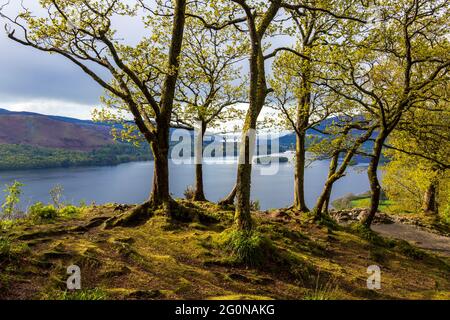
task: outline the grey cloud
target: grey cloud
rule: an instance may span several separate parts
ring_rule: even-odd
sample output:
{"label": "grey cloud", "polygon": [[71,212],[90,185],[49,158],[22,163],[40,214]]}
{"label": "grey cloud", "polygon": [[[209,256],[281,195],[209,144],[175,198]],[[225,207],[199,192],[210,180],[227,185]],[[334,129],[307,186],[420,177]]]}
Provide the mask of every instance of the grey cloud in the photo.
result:
{"label": "grey cloud", "polygon": [[2,61],[0,71],[0,99],[8,101],[22,100],[26,99],[41,98],[65,100],[86,104],[98,104],[99,97],[102,93],[102,89],[80,69],[76,66],[71,64],[62,57],[41,52],[31,48],[22,46],[8,39],[4,32],[0,36],[0,61]]}

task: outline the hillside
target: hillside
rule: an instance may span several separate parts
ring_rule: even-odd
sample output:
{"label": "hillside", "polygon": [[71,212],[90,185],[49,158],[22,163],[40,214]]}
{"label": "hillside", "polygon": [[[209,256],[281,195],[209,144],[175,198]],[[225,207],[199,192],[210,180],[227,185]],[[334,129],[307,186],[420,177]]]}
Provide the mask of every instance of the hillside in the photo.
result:
{"label": "hillside", "polygon": [[[223,244],[228,234],[226,230],[232,225],[233,211],[210,203],[183,203],[195,212],[190,221],[178,222],[156,215],[144,224],[130,228],[105,229],[103,223],[110,217],[131,207],[120,205],[108,205],[100,207],[87,207],[78,212],[56,218],[39,221],[21,220],[0,228],[0,299],[268,299],[448,299],[450,290],[450,258],[416,248],[404,241],[383,238],[375,234],[335,225],[318,226],[288,212],[254,212],[257,229],[254,242],[248,245],[259,247],[261,256],[252,256],[251,265],[236,259]],[[81,268],[82,291],[66,292],[67,267],[74,264]],[[381,290],[367,290],[367,267],[376,264],[381,267]]]}
{"label": "hillside", "polygon": [[152,160],[150,148],[144,143],[139,148],[127,143],[117,143],[110,134],[111,126],[87,120],[81,120],[67,117],[51,116],[28,112],[13,112],[0,108],[0,170],[12,170],[35,169],[69,167],[114,165],[127,162]]}
{"label": "hillside", "polygon": [[21,144],[35,147],[54,148],[82,151],[89,151],[113,144],[113,140],[110,134],[110,127],[103,125],[75,119],[60,117],[47,116],[39,114],[24,112],[11,112],[0,108],[0,144]]}
{"label": "hillside", "polygon": [[[128,144],[114,142],[110,133],[111,125],[98,123],[91,121],[65,117],[44,115],[30,112],[13,112],[0,108],[0,159],[0,170],[8,170],[63,167],[102,165],[111,165],[133,161],[151,160],[152,158],[148,144],[143,144],[139,149]],[[291,133],[280,137],[279,144],[280,152],[295,149],[296,134]],[[322,130],[337,119],[333,118],[324,121],[317,127]],[[354,159],[358,162],[368,162],[365,157],[357,155]],[[307,134],[321,136],[317,131],[309,130]],[[171,142],[172,146],[177,142]]]}

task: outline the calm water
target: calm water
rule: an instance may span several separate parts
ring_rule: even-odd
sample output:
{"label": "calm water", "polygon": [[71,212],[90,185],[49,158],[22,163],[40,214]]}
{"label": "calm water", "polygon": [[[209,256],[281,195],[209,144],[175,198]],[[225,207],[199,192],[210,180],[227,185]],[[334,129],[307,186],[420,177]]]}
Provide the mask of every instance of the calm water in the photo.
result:
{"label": "calm water", "polygon": [[[108,167],[96,167],[61,169],[53,169],[0,172],[0,187],[17,180],[25,184],[21,205],[25,207],[36,201],[50,202],[48,191],[57,184],[61,184],[64,189],[64,200],[76,204],[82,201],[99,204],[111,202],[124,203],[138,203],[144,201],[148,196],[151,184],[153,168],[153,162],[137,162]],[[263,175],[260,170],[268,167],[258,165],[254,165],[252,185],[252,198],[259,200],[262,209],[284,207],[290,205],[293,199],[293,164],[289,163],[279,164],[279,169],[277,175]],[[209,200],[216,201],[220,199],[228,193],[234,184],[236,176],[236,163],[232,161],[225,161],[219,164],[204,164],[204,179],[206,195]],[[336,183],[331,198],[336,199],[350,192],[356,194],[364,192],[369,189],[367,178],[363,167],[354,167],[349,169],[347,175]],[[315,163],[306,169],[306,198],[308,205],[312,207],[322,188],[327,174],[328,162],[324,161]],[[175,197],[183,197],[183,193],[187,186],[194,184],[194,167],[191,163],[182,165],[170,163],[170,179],[171,191]],[[0,201],[5,197],[1,193]]]}

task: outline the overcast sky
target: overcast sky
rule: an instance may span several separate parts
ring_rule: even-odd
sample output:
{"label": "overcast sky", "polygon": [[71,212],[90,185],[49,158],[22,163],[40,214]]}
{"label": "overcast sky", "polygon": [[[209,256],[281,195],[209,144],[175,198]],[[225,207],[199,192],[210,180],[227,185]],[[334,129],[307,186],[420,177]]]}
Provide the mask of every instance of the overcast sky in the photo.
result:
{"label": "overcast sky", "polygon": [[[103,93],[103,89],[80,69],[63,57],[46,53],[18,44],[7,38],[4,28],[5,21],[0,18],[0,59],[1,63],[0,76],[0,108],[17,111],[31,111],[45,114],[69,116],[84,119],[90,119],[92,109],[100,105],[99,98]],[[119,30],[119,36],[130,42],[134,42],[141,38],[146,32],[139,19],[122,18],[113,22],[114,27]],[[10,15],[18,11],[18,1],[12,1],[6,12]],[[38,0],[24,0],[25,5],[36,12]],[[0,0],[1,4],[6,0]]]}
{"label": "overcast sky", "polygon": [[[7,38],[4,28],[5,21],[0,19],[1,26],[0,31],[0,108],[18,111],[32,111],[47,114],[61,115],[89,119],[92,108],[99,104],[99,97],[104,91],[77,67],[67,61],[62,57],[55,55],[50,55],[16,43]],[[9,7],[8,13],[17,12],[17,1],[13,1]],[[36,7],[37,0],[26,0],[25,4],[32,8]]]}
{"label": "overcast sky", "polygon": [[[92,109],[100,105],[99,98],[103,93],[103,89],[80,69],[63,57],[46,53],[18,44],[8,38],[4,29],[5,21],[0,18],[0,59],[1,63],[0,76],[0,108],[17,111],[31,111],[46,114],[61,115],[86,119],[90,119]],[[145,31],[139,19],[122,19],[114,21],[114,25],[119,31],[119,36],[126,36],[127,41],[135,41],[141,37]],[[24,0],[24,4],[35,12],[39,13],[38,0]],[[10,15],[18,11],[19,0],[13,0],[7,8],[6,12]],[[0,0],[0,3],[5,3],[5,0]]]}

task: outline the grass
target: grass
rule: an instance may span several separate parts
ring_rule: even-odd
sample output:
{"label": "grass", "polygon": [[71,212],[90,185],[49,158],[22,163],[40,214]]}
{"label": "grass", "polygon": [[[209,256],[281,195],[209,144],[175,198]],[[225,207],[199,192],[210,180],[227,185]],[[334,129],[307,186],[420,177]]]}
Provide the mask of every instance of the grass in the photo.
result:
{"label": "grass", "polygon": [[223,247],[231,253],[233,259],[236,264],[242,264],[253,267],[262,265],[269,256],[273,248],[271,241],[258,231],[250,231],[252,232],[241,231],[231,228],[222,233],[219,238],[219,245]]}
{"label": "grass", "polygon": [[95,288],[97,289],[85,290],[75,290],[58,292],[48,297],[48,299],[55,300],[105,300],[109,297],[105,291]]}
{"label": "grass", "polygon": [[[359,199],[353,200],[351,202],[351,207],[354,208],[369,208],[370,206],[370,198],[361,198],[363,199]],[[395,203],[391,200],[380,200],[379,208],[378,210],[382,212],[390,212],[390,207]]]}
{"label": "grass", "polygon": [[[368,230],[344,228],[334,229],[294,218],[279,221],[270,214],[253,212],[253,216],[257,229],[250,233],[242,233],[232,228],[232,212],[208,203],[191,203],[199,212],[215,218],[185,222],[173,221],[158,215],[138,227],[106,230],[97,222],[87,229],[85,227],[100,218],[118,214],[115,205],[98,206],[85,209],[82,214],[62,219],[57,219],[51,224],[35,224],[29,219],[18,221],[2,232],[0,238],[0,251],[16,259],[0,259],[0,282],[14,284],[1,286],[0,299],[73,299],[78,300],[123,299],[304,299],[318,300],[339,299],[391,299],[450,298],[449,259],[422,252],[413,246],[388,240]],[[366,289],[367,266],[378,264],[382,271],[382,290],[375,295]],[[82,291],[66,291],[67,267],[73,264],[80,266]]]}

